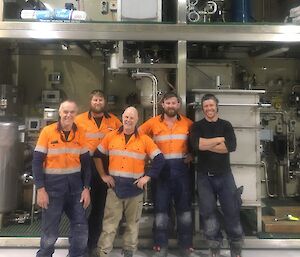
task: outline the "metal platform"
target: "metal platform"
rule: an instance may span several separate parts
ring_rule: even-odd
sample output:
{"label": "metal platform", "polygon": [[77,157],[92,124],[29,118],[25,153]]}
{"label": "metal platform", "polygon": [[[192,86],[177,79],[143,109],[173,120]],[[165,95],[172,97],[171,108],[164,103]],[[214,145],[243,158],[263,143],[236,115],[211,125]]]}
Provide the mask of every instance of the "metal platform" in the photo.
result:
{"label": "metal platform", "polygon": [[[243,257],[279,257],[283,256],[294,257],[298,257],[299,253],[299,250],[260,250],[254,249],[256,250],[243,250]],[[35,256],[37,249],[26,249],[0,249],[0,257],[8,257],[6,256],[15,257],[20,257],[18,256],[26,257],[30,257]],[[153,252],[149,249],[142,249],[137,251],[134,255],[134,257],[149,257],[153,256]],[[57,249],[53,256],[56,257],[66,257],[67,253],[68,253],[67,249]],[[111,252],[110,257],[124,257],[121,254],[121,249],[115,249]],[[180,257],[180,256],[177,250],[170,250],[167,257]],[[196,250],[196,253],[200,256],[207,257],[208,250]],[[229,250],[222,250],[221,253],[222,256],[229,257],[230,255]]]}
{"label": "metal platform", "polygon": [[[255,237],[246,237],[244,247],[246,249],[295,249],[300,250],[300,239],[259,239]],[[39,246],[40,238],[36,237],[28,238],[30,237],[0,237],[0,248],[9,248],[22,247],[31,248]],[[153,244],[152,239],[148,239],[139,238],[139,249],[151,249]],[[198,236],[194,237],[194,245],[196,249],[206,249],[207,247],[204,239]],[[68,248],[68,238],[64,237],[60,237],[55,245],[59,248]],[[172,238],[169,242],[169,247],[173,249],[177,248],[176,240]],[[115,240],[115,247],[120,248],[122,243],[121,237]],[[225,240],[224,244],[224,248],[227,248],[227,243]]]}

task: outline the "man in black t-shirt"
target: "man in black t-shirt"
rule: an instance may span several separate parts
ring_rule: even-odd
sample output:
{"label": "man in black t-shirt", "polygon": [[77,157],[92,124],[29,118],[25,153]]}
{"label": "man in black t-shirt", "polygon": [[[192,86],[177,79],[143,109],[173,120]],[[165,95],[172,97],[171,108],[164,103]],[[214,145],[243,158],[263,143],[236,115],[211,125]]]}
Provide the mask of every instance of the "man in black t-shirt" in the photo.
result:
{"label": "man in black t-shirt", "polygon": [[225,229],[230,245],[231,257],[240,257],[243,240],[243,230],[240,221],[241,190],[237,188],[231,170],[229,153],[235,151],[236,147],[236,137],[231,123],[225,120],[220,119],[218,115],[218,100],[213,94],[205,94],[201,101],[204,118],[192,125],[190,136],[190,142],[197,155],[198,159],[197,167],[198,173],[197,183],[199,204],[201,220],[203,223],[205,236],[208,242],[211,257],[218,257],[220,254],[220,248],[222,241],[221,225],[218,217],[217,200],[219,201],[224,218]]}

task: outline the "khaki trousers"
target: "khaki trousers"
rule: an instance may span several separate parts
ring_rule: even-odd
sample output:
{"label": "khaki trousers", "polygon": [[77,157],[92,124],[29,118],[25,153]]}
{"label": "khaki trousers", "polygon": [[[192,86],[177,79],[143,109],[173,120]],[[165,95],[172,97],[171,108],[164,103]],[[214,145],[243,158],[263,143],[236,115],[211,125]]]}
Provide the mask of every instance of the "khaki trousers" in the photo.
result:
{"label": "khaki trousers", "polygon": [[104,212],[103,227],[97,246],[97,250],[100,257],[107,257],[113,248],[113,242],[115,238],[118,227],[123,214],[124,213],[126,221],[126,226],[125,231],[123,235],[123,249],[126,250],[132,251],[134,252],[137,248],[138,241],[139,223],[140,218],[142,213],[143,201],[143,194],[134,197],[122,199],[118,198],[114,191],[112,189],[108,189],[107,194],[106,203]]}

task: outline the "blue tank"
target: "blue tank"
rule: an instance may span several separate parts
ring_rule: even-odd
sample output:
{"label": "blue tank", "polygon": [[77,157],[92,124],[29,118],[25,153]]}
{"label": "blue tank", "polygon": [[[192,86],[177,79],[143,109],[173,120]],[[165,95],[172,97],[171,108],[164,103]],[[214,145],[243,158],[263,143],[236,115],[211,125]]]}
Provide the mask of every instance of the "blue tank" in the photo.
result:
{"label": "blue tank", "polygon": [[232,21],[237,22],[241,22],[246,23],[244,22],[249,22],[252,20],[251,9],[251,0],[232,0],[231,9],[232,17]]}

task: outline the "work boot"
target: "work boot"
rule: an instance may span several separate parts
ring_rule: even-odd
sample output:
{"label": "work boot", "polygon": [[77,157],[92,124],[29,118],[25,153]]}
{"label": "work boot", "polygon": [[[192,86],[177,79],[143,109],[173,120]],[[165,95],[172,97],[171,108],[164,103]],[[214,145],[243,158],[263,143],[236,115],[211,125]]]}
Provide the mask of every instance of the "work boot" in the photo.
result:
{"label": "work boot", "polygon": [[122,253],[124,256],[125,257],[133,257],[133,251],[127,250],[123,250]]}
{"label": "work boot", "polygon": [[231,257],[241,257],[242,256],[241,253],[241,248],[237,248],[230,246],[230,251]]}
{"label": "work boot", "polygon": [[201,256],[195,253],[193,248],[182,249],[181,247],[180,252],[180,256],[183,257],[198,257]]}
{"label": "work boot", "polygon": [[220,257],[220,248],[210,248],[209,251],[209,257]]}
{"label": "work boot", "polygon": [[242,241],[232,241],[230,244],[230,251],[231,257],[241,257],[242,247]]}
{"label": "work boot", "polygon": [[168,249],[166,247],[154,246],[153,249],[155,252],[154,256],[153,254],[152,257],[167,257],[168,253]]}

